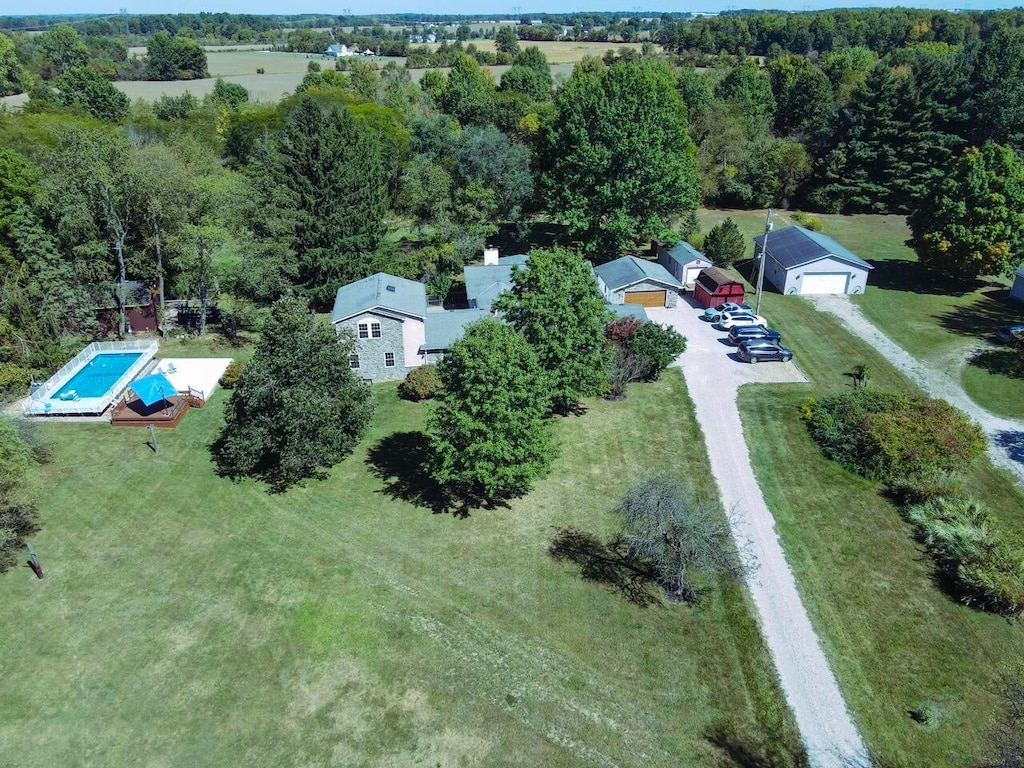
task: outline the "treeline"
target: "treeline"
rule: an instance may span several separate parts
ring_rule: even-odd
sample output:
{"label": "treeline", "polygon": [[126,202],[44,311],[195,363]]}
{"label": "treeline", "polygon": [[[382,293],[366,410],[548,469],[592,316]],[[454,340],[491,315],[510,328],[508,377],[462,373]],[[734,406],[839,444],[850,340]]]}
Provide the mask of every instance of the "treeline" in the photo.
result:
{"label": "treeline", "polygon": [[760,12],[734,13],[676,21],[663,25],[656,40],[668,50],[681,54],[717,55],[722,52],[734,55],[747,54],[764,56],[791,53],[804,55],[819,54],[851,47],[864,47],[879,55],[886,55],[905,47],[925,43],[938,43],[956,46],[989,38],[999,29],[1020,27],[1024,21],[1024,11],[1018,9],[995,11],[967,11],[957,12],[901,8],[871,8],[867,9],[841,9],[801,13]]}

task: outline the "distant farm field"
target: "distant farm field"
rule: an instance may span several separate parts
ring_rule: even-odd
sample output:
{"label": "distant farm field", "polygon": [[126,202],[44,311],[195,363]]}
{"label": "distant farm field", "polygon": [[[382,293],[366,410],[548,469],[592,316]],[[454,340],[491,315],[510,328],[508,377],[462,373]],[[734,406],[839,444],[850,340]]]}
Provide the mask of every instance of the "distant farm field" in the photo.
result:
{"label": "distant farm field", "polygon": [[[587,56],[601,57],[608,51],[616,52],[621,48],[629,48],[639,51],[642,47],[640,43],[613,43],[591,42],[557,41],[529,41],[523,40],[519,42],[521,48],[534,46],[540,49],[550,64],[575,64]],[[495,51],[494,40],[472,40],[477,48],[484,51]],[[427,47],[436,50],[441,44],[432,44]]]}

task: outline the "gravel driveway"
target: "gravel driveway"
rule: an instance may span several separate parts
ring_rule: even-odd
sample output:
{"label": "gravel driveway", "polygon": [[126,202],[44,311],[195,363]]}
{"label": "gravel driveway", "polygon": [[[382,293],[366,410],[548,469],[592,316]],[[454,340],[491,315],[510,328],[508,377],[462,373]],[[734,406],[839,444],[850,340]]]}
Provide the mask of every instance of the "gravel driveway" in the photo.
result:
{"label": "gravel driveway", "polygon": [[753,567],[747,583],[759,616],[761,629],[774,660],[784,694],[792,710],[812,765],[818,768],[846,768],[865,763],[865,749],[805,609],[775,531],[774,521],[754,476],[745,442],[736,438],[743,433],[736,401],[739,385],[752,382],[802,382],[806,380],[794,363],[761,363],[754,365],[738,362],[731,346],[721,341],[725,334],[700,319],[700,310],[684,298],[676,309],[648,309],[651,320],[674,327],[688,339],[687,349],[674,364],[682,369],[704,435],[712,469],[725,508],[731,512],[734,539],[747,545]]}
{"label": "gravel driveway", "polygon": [[853,304],[846,295],[822,295],[810,298],[817,310],[831,313],[842,320],[847,329],[864,340],[932,397],[946,400],[969,415],[979,423],[989,438],[989,455],[995,465],[1007,469],[1016,476],[1018,483],[1024,483],[1024,422],[995,416],[974,403],[965,393],[959,382],[959,365],[950,371],[943,371],[923,364],[895,343],[868,320],[857,305]]}

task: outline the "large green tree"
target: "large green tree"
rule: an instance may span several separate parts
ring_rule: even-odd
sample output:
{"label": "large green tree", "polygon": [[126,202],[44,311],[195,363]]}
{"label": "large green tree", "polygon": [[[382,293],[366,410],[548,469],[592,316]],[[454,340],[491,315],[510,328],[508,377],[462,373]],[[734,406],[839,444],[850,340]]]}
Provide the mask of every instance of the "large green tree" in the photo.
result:
{"label": "large green tree", "polygon": [[461,339],[453,344],[437,369],[444,387],[440,404],[430,419],[433,477],[465,501],[491,501],[522,494],[529,490],[533,482],[548,472],[556,450],[544,418],[548,402],[548,391],[535,354],[522,335],[506,324],[494,319],[486,319],[469,326]]}
{"label": "large green tree", "polygon": [[181,37],[172,37],[164,31],[157,31],[149,42],[147,49],[145,79],[161,81],[200,79],[207,76],[207,59],[204,50],[193,40]]}
{"label": "large green tree", "polygon": [[365,431],[375,409],[370,388],[351,373],[348,360],[355,343],[350,337],[337,337],[332,328],[309,312],[306,302],[294,297],[283,297],[272,306],[253,357],[244,370],[225,408],[225,425],[213,450],[221,473],[233,478],[254,477],[267,482],[274,491],[282,491],[305,479],[319,477],[351,451]]}
{"label": "large green tree", "polygon": [[58,79],[59,101],[66,106],[83,108],[88,114],[98,119],[109,122],[119,122],[127,116],[130,104],[128,97],[116,88],[96,70],[85,66],[72,69]]}
{"label": "large green tree", "polygon": [[14,44],[8,35],[0,33],[0,96],[6,96],[23,92],[25,88],[25,72],[17,56]]}
{"label": "large green tree", "polygon": [[971,76],[969,110],[973,118],[970,125],[971,139],[979,144],[989,141],[1012,146],[1019,151],[1024,150],[1024,29],[999,28],[981,45]]}
{"label": "large green tree", "polygon": [[602,393],[607,383],[607,372],[611,354],[605,345],[604,328],[611,318],[590,266],[578,255],[566,249],[556,248],[551,250],[537,249],[531,252],[525,269],[513,268],[511,292],[500,296],[493,306],[504,313],[509,323],[522,333],[536,353],[545,375],[550,401],[555,411],[565,413],[575,407],[581,398]]}
{"label": "large green tree", "polygon": [[668,220],[698,206],[698,183],[695,147],[687,132],[686,110],[670,69],[660,62],[646,59],[636,62],[622,61],[596,71],[579,67],[556,96],[554,114],[542,133],[540,155],[541,179],[548,213],[568,227],[570,235],[578,239],[587,252],[607,258],[617,256],[620,250],[638,239],[664,232]]}
{"label": "large green tree", "polygon": [[495,107],[495,86],[489,70],[482,69],[474,58],[464,54],[457,57],[445,79],[444,85],[438,96],[439,105],[443,111],[457,119],[462,126],[472,125],[483,126],[492,122]]}
{"label": "large green tree", "polygon": [[934,180],[923,195],[920,206],[908,219],[913,235],[913,244],[921,262],[937,269],[958,275],[987,275],[1010,274],[1024,262],[1024,163],[1013,149],[988,142],[981,149],[970,147],[950,163],[942,177]]}
{"label": "large green tree", "polygon": [[323,107],[309,96],[302,96],[289,114],[285,125],[275,143],[260,177],[265,197],[263,234],[291,246],[298,261],[298,288],[320,307],[332,300],[339,286],[374,272],[377,253],[386,231],[389,177],[377,136],[355,120],[347,108]]}

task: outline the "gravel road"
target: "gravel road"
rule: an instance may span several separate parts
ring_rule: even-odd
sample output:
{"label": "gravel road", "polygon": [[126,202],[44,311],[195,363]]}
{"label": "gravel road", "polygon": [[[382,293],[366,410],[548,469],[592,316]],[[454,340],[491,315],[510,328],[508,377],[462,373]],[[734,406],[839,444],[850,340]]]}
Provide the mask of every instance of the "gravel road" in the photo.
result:
{"label": "gravel road", "polygon": [[674,364],[682,369],[705,439],[712,469],[725,508],[730,511],[734,537],[747,552],[753,569],[747,580],[763,633],[775,663],[783,691],[791,708],[812,765],[816,768],[845,768],[866,763],[866,751],[804,607],[775,530],[774,521],[754,476],[735,399],[740,385],[753,382],[801,382],[806,380],[793,363],[761,363],[753,366],[738,361],[732,347],[721,341],[724,334],[699,319],[700,311],[683,299],[677,309],[647,310],[651,320],[674,327],[688,339],[687,349]]}
{"label": "gravel road", "polygon": [[845,295],[822,295],[809,298],[819,311],[829,312],[839,318],[850,331],[864,340],[932,397],[944,399],[971,416],[983,428],[989,439],[989,454],[994,464],[1010,471],[1016,476],[1018,483],[1024,484],[1024,422],[995,416],[974,403],[965,393],[959,382],[959,363],[947,371],[923,364],[894,342],[866,318],[859,308]]}

